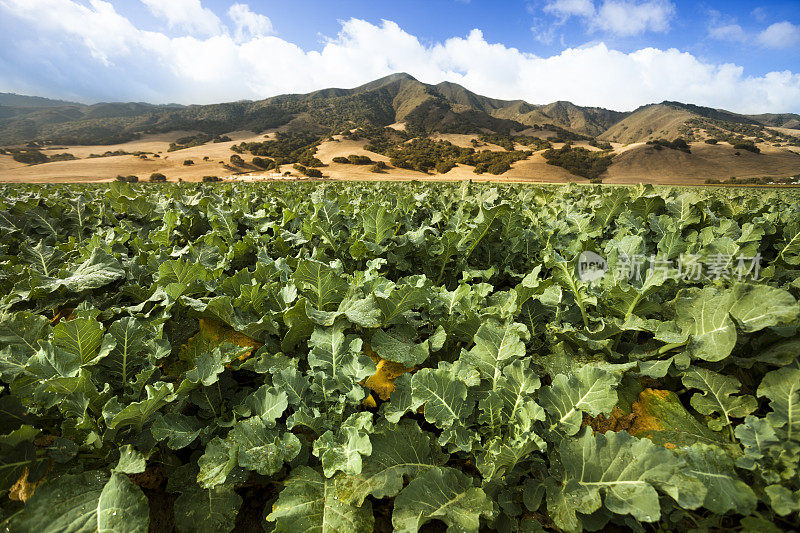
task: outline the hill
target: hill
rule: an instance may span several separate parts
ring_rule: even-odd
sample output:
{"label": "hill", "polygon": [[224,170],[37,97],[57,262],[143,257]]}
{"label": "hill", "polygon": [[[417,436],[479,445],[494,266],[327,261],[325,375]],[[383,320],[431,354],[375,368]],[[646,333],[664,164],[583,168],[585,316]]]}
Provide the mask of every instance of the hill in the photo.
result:
{"label": "hill", "polygon": [[28,108],[49,107],[76,106],[82,105],[77,103],[61,100],[57,100],[34,96],[30,96],[11,93],[6,93],[0,92],[0,106],[26,107]]}
{"label": "hill", "polygon": [[191,106],[155,105],[140,103],[105,103],[86,105],[18,95],[0,94],[0,146],[33,141],[44,141],[60,144],[112,144],[132,140],[143,134],[164,133],[177,130],[194,130],[212,134],[241,130],[260,132],[275,128],[321,135],[339,133],[357,127],[382,127],[401,122],[413,133],[510,133],[532,128],[554,132],[556,136],[565,132],[626,143],[646,141],[658,137],[694,136],[704,139],[704,128],[730,137],[742,133],[790,141],[786,135],[768,128],[800,128],[800,116],[793,114],[746,115],[675,102],[662,102],[627,112],[580,106],[564,101],[536,105],[519,100],[509,101],[478,95],[457,84],[446,82],[435,85],[426,84],[400,72],[352,89],[330,88],[306,94],[281,95],[262,100]]}
{"label": "hill", "polygon": [[[800,115],[788,113],[749,115],[672,101],[647,105],[629,112],[578,106],[565,100],[539,105],[519,100],[502,100],[476,94],[455,83],[425,84],[401,72],[350,89],[330,88],[306,94],[285,94],[261,100],[186,106],[115,102],[90,105],[0,93],[0,146],[8,147],[0,153],[0,179],[110,179],[115,175],[164,173],[171,179],[198,179],[205,175],[284,171],[300,175],[340,177],[386,173],[411,179],[421,173],[451,177],[489,174],[510,179],[643,181],[679,179],[688,182],[735,177],[783,178],[800,174]],[[347,162],[350,155],[369,158],[376,169]],[[180,156],[198,163],[185,167]]]}

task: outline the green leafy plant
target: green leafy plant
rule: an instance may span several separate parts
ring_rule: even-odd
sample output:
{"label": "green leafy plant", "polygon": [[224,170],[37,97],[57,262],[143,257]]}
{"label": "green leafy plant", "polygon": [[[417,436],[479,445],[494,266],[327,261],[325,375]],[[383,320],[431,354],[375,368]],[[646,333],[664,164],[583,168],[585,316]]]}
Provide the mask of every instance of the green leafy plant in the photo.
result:
{"label": "green leafy plant", "polygon": [[[107,185],[1,185],[0,230],[0,527],[10,531],[233,531],[412,531],[448,528],[453,531],[710,530],[795,530],[800,510],[800,284],[800,196],[792,189],[614,187],[451,184],[235,183],[158,187],[114,181]],[[608,269],[598,277],[585,277],[580,256],[589,251],[602,256]],[[634,275],[635,258],[661,258]],[[688,257],[711,268],[687,272]],[[745,268],[758,256],[759,272]]]}

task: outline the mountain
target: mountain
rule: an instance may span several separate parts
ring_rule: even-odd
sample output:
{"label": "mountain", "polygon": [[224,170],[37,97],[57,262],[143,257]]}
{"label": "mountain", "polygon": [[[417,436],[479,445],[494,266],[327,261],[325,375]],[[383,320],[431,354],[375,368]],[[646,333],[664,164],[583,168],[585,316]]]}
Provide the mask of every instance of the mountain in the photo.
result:
{"label": "mountain", "polygon": [[49,107],[76,106],[82,105],[77,103],[61,100],[56,100],[35,96],[30,96],[11,93],[4,93],[0,92],[0,106],[26,107],[29,108]]}
{"label": "mountain", "polygon": [[244,101],[207,105],[178,106],[137,103],[106,103],[86,105],[19,95],[0,94],[0,145],[11,145],[33,140],[67,144],[111,144],[133,139],[141,134],[188,130],[217,134],[241,130],[261,131],[276,128],[322,136],[359,127],[382,127],[403,122],[409,132],[420,136],[432,133],[515,133],[531,128],[559,133],[559,130],[605,140],[629,143],[661,138],[683,137],[692,140],[714,136],[723,139],[744,135],[773,141],[791,139],[792,135],[770,128],[800,128],[800,114],[741,115],[727,111],[676,102],[666,102],[644,106],[629,113],[591,107],[582,107],[563,100],[539,106],[520,100],[500,100],[476,94],[455,83],[426,84],[400,72],[351,89],[329,88],[306,94],[288,94],[257,101]]}

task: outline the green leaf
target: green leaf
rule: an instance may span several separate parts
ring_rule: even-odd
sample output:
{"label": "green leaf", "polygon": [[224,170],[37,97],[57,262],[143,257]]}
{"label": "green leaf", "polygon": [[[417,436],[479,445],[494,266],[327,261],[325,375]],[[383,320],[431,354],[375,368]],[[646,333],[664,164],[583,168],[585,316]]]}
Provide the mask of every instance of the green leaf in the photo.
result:
{"label": "green leaf", "polygon": [[560,463],[563,468],[563,479],[547,481],[548,509],[557,526],[571,530],[580,529],[580,523],[575,513],[590,514],[604,507],[614,513],[631,515],[641,522],[657,522],[661,517],[658,490],[677,498],[684,508],[695,508],[703,502],[706,492],[701,482],[687,483],[686,478],[677,475],[685,466],[684,462],[667,449],[657,446],[647,439],[638,439],[625,432],[596,434],[587,429],[580,437],[562,440],[559,447]]}
{"label": "green leaf", "polygon": [[478,532],[481,516],[491,518],[493,511],[492,504],[482,489],[473,486],[472,478],[461,472],[452,468],[433,467],[429,469],[411,481],[394,500],[394,509],[392,515],[392,524],[395,530],[401,532],[417,532],[421,526],[432,520],[440,520],[448,526],[448,531]]}
{"label": "green leaf", "polygon": [[397,327],[388,332],[380,329],[375,332],[370,340],[370,347],[383,359],[394,362],[400,363],[407,367],[419,365],[427,359],[431,350],[437,348],[431,344],[437,339],[437,335],[443,335],[444,331],[440,326],[432,337],[419,343],[414,341],[417,332],[411,328]]}
{"label": "green leaf", "polygon": [[94,248],[89,258],[73,270],[65,272],[65,277],[55,278],[31,274],[32,296],[37,297],[49,294],[63,289],[68,292],[79,292],[103,287],[125,277],[125,273],[120,262],[100,248]]}
{"label": "green leaf", "polygon": [[154,342],[149,338],[151,334],[139,320],[131,317],[124,317],[115,322],[109,327],[108,334],[114,341],[114,347],[103,360],[102,365],[108,368],[117,383],[121,384],[123,389],[127,385],[134,375],[147,365],[148,361],[147,356],[151,354],[154,358],[158,353],[158,349]]}
{"label": "green leaf", "polygon": [[473,410],[475,402],[473,398],[468,395],[467,387],[451,370],[444,368],[425,368],[414,374],[412,381],[412,396],[414,409],[424,404],[424,414],[427,421],[442,428],[446,428],[466,420]]}
{"label": "green leaf", "polygon": [[620,380],[620,375],[609,372],[597,366],[586,365],[573,374],[567,376],[563,374],[556,375],[550,387],[544,388],[539,392],[539,402],[553,418],[552,429],[560,428],[568,435],[575,435],[580,430],[584,412],[594,417],[602,413],[609,414],[617,402],[617,393],[615,389]]}
{"label": "green leaf", "polygon": [[202,429],[201,423],[193,416],[187,416],[176,413],[168,413],[164,415],[157,413],[151,426],[150,430],[155,440],[159,442],[168,439],[167,444],[170,449],[177,450],[185,447],[192,443],[199,435]]}
{"label": "green leaf", "polygon": [[348,287],[347,283],[333,268],[318,261],[304,259],[299,262],[292,278],[298,287],[307,293],[308,300],[319,310],[328,310],[336,306],[341,302]]}
{"label": "green leaf", "polygon": [[374,521],[371,504],[367,502],[359,507],[348,505],[337,498],[333,480],[323,478],[321,474],[307,466],[300,466],[293,470],[270,513],[266,518],[268,522],[276,522],[274,533],[294,533],[298,531],[313,531],[321,533],[342,533],[346,532],[359,533],[372,533]]}
{"label": "green leaf", "polygon": [[488,381],[490,387],[494,389],[501,376],[505,366],[515,360],[525,356],[525,347],[523,341],[529,339],[529,334],[525,325],[517,323],[508,323],[502,326],[493,319],[481,325],[474,337],[475,345],[469,352],[465,352],[462,356],[465,362],[477,368],[481,374],[481,378]]}
{"label": "green leaf", "polygon": [[103,408],[103,415],[108,426],[112,428],[121,428],[131,426],[140,431],[150,418],[163,406],[175,400],[174,386],[170,383],[159,382],[153,385],[146,385],[147,399],[122,406],[116,398],[112,398]]}
{"label": "green leaf", "polygon": [[320,459],[325,477],[331,477],[339,470],[349,475],[356,475],[362,472],[362,454],[367,456],[373,453],[369,435],[372,431],[372,413],[364,412],[351,415],[335,432],[329,430],[314,441],[313,452]]}
{"label": "green leaf", "polygon": [[735,428],[735,434],[744,448],[744,456],[738,458],[735,464],[739,467],[751,470],[756,467],[756,463],[767,455],[771,446],[780,443],[774,430],[767,420],[749,415],[745,418],[744,423],[739,425]]}
{"label": "green leaf", "polygon": [[711,286],[701,290],[697,289],[682,290],[675,301],[676,317],[677,322],[683,331],[691,336],[690,341],[687,347],[691,356],[708,361],[719,361],[729,356],[735,345],[737,337],[735,324],[730,317],[730,297],[729,293],[719,291]]}
{"label": "green leaf", "polygon": [[378,499],[396,496],[402,488],[404,476],[412,479],[428,469],[440,464],[443,460],[440,448],[436,443],[435,436],[421,430],[415,421],[405,419],[396,424],[381,423],[370,436],[371,444],[371,455],[361,458],[362,468],[360,474],[340,475],[335,478],[337,491],[342,501],[354,505],[361,505],[366,497],[371,495]]}
{"label": "green leaf", "polygon": [[785,516],[793,512],[800,511],[800,490],[792,491],[785,486],[773,484],[764,488],[767,495],[771,506],[776,513],[781,516]]}
{"label": "green leaf", "polygon": [[53,344],[67,352],[78,356],[83,364],[93,363],[109,354],[114,347],[113,337],[103,337],[103,326],[96,319],[87,317],[79,317],[68,321],[61,321],[53,329]]}
{"label": "green leaf", "polygon": [[312,334],[309,343],[310,351],[308,357],[309,366],[313,369],[318,369],[325,373],[328,377],[351,384],[369,376],[376,371],[375,363],[370,357],[361,353],[362,340],[354,335],[345,336],[344,331],[347,324],[345,321],[338,321],[335,325],[328,328],[317,327]]}
{"label": "green leaf", "polygon": [[361,212],[361,216],[365,234],[365,239],[379,245],[394,233],[395,221],[393,214],[385,206],[374,204]]}
{"label": "green leaf", "polygon": [[197,531],[201,523],[203,531],[211,533],[227,533],[234,529],[237,514],[242,503],[242,498],[234,491],[232,486],[228,485],[219,486],[209,490],[204,490],[196,485],[191,485],[190,487],[183,489],[174,504],[175,514],[175,525],[180,533],[191,533]]}
{"label": "green leaf", "polygon": [[589,294],[588,284],[576,277],[575,272],[576,268],[574,264],[565,260],[556,254],[555,258],[546,265],[552,269],[552,274],[553,278],[562,288],[571,293],[580,312],[583,322],[584,327],[589,328],[589,323],[587,311],[589,305],[597,305],[597,298]]}
{"label": "green leaf", "polygon": [[[207,387],[218,382],[221,374],[225,371],[227,365],[244,354],[250,352],[253,348],[245,347],[241,347],[228,342],[223,342],[221,345],[212,347],[210,346],[205,347],[206,351],[190,354],[193,357],[194,367],[185,373],[184,379],[179,388],[179,392],[194,389],[199,383]],[[198,349],[205,349],[198,347]]]}
{"label": "green leaf", "polygon": [[713,287],[707,287],[701,290],[694,288],[681,291],[674,302],[677,323],[685,333],[691,335],[687,349],[693,357],[713,362],[726,358],[734,348],[737,339],[735,319],[743,332],[748,333],[760,330],[767,327],[789,322],[797,317],[800,308],[792,295],[781,289],[760,285],[737,284],[732,290],[720,291]]}
{"label": "green leaf", "polygon": [[277,419],[281,417],[288,405],[288,397],[286,391],[279,391],[273,387],[269,387],[265,385],[257,390],[245,399],[245,405],[250,408],[252,414],[260,417],[267,427],[274,427]]}
{"label": "green leaf", "polygon": [[301,445],[299,440],[293,433],[287,432],[282,434],[276,429],[267,428],[263,420],[256,416],[237,422],[227,437],[229,441],[238,447],[237,461],[239,466],[248,470],[253,470],[263,475],[273,475],[282,467],[284,462],[294,459],[300,451]]}
{"label": "green leaf", "polygon": [[464,258],[467,260],[474,250],[487,234],[494,221],[501,217],[507,215],[511,207],[507,204],[500,204],[488,209],[481,205],[478,215],[474,220],[474,225],[470,231],[462,236],[458,244],[458,250],[465,253]]}
{"label": "green leaf", "polygon": [[783,233],[785,244],[780,248],[779,255],[788,265],[800,265],[800,221],[795,220],[785,225]]}
{"label": "green leaf", "polygon": [[198,463],[200,470],[197,476],[197,481],[204,489],[210,489],[223,484],[226,480],[229,473],[237,466],[239,447],[237,444],[229,440],[224,440],[219,437],[215,437],[206,446],[204,454],[198,459]]}
{"label": "green leaf", "polygon": [[34,247],[26,244],[21,247],[21,255],[24,261],[31,265],[34,270],[46,277],[57,273],[60,267],[65,255],[62,251],[57,248],[45,245],[43,241],[39,241]]}
{"label": "green leaf", "polygon": [[27,361],[26,370],[35,376],[41,381],[46,381],[55,378],[65,378],[77,376],[82,364],[79,354],[68,352],[56,346],[52,343],[48,341],[42,341],[39,350]]}
{"label": "green leaf", "polygon": [[131,445],[125,445],[120,448],[120,458],[114,470],[115,472],[119,472],[125,474],[134,474],[144,472],[147,460],[143,454],[139,452]]}
{"label": "green leaf", "polygon": [[42,316],[22,311],[12,314],[0,314],[0,362],[0,375],[8,384],[23,371],[28,359],[39,350],[39,339],[48,339],[51,329],[48,319]]}
{"label": "green leaf", "polygon": [[135,486],[124,473],[112,473],[111,477],[101,471],[91,471],[76,475],[62,475],[48,481],[38,488],[26,505],[22,514],[13,520],[14,531],[35,531],[45,533],[68,531],[83,532],[99,532],[110,531],[124,533],[147,533],[149,525],[149,513],[147,499],[139,487]]}
{"label": "green leaf", "polygon": [[425,281],[424,276],[420,277],[407,279],[403,283],[392,286],[388,291],[376,295],[377,304],[381,311],[382,318],[381,321],[384,326],[396,324],[402,324],[407,322],[407,316],[412,310],[421,306],[428,301],[429,294],[425,287]]}
{"label": "green leaf", "polygon": [[772,412],[767,415],[767,419],[774,428],[785,428],[787,440],[793,440],[800,441],[800,369],[797,362],[793,364],[768,373],[764,377],[757,391],[758,395],[769,398]]}
{"label": "green leaf", "polygon": [[740,479],[735,470],[733,460],[722,448],[699,443],[683,449],[688,468],[685,473],[701,480],[707,491],[703,506],[715,513],[721,515],[731,511],[747,516],[756,508],[757,499],[753,491],[745,482]]}
{"label": "green leaf", "polygon": [[741,385],[734,377],[722,375],[700,367],[692,367],[682,376],[682,382],[686,387],[699,389],[704,392],[694,394],[689,403],[700,413],[704,415],[712,415],[719,414],[718,418],[709,419],[708,424],[711,429],[718,431],[731,425],[731,418],[742,418],[756,409],[757,405],[756,399],[751,396],[732,396],[740,391]]}
{"label": "green leaf", "polygon": [[743,332],[754,332],[774,325],[788,323],[797,318],[800,308],[796,300],[789,292],[779,288],[762,285],[752,285],[740,284],[735,286],[731,296],[730,312],[739,325]]}
{"label": "green leaf", "polygon": [[415,408],[412,391],[412,375],[405,373],[394,379],[394,389],[390,395],[390,401],[383,404],[382,408],[384,416],[388,421],[396,424],[406,412],[411,411]]}
{"label": "green leaf", "polygon": [[190,286],[199,281],[203,281],[207,278],[208,274],[207,270],[200,264],[180,259],[168,260],[160,264],[158,270],[158,284],[161,286],[167,286],[170,284],[178,284]]}

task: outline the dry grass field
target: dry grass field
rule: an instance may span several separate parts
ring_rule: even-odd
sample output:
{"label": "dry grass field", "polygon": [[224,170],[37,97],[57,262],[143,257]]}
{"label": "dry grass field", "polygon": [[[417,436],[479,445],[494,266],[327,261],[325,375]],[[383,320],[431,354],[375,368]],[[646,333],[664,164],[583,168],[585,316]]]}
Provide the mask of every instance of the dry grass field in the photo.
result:
{"label": "dry grass field", "polygon": [[[196,132],[178,131],[167,134],[147,135],[136,141],[111,146],[61,146],[44,150],[45,154],[70,153],[80,159],[32,165],[15,162],[9,155],[0,155],[0,182],[110,182],[118,175],[135,175],[146,181],[152,173],[162,173],[171,181],[199,181],[204,176],[226,176],[242,173],[268,177],[273,171],[261,171],[248,165],[237,168],[230,167],[231,145],[246,141],[261,141],[271,135],[244,131],[229,133],[230,142],[214,143],[168,152],[170,141]],[[727,142],[714,145],[693,142],[690,155],[677,150],[657,149],[644,143],[622,144],[614,143],[616,157],[604,177],[604,182],[614,184],[648,183],[661,184],[703,184],[707,178],[719,179],[757,177],[784,177],[800,174],[800,149],[759,145],[763,153],[756,154],[743,150],[734,150]],[[334,136],[334,140],[322,142],[317,151],[317,157],[328,166],[322,169],[326,177],[338,180],[419,180],[434,177],[439,180],[450,181],[471,179],[476,181],[561,183],[589,181],[547,163],[539,151],[527,159],[514,164],[511,170],[499,176],[488,174],[476,175],[471,167],[459,165],[445,174],[427,175],[414,171],[392,168],[385,173],[372,173],[369,166],[334,163],[332,158],[363,155],[388,164],[389,158],[364,149],[365,140],[353,141]],[[460,147],[471,147],[475,135],[453,134],[435,134],[432,138],[448,141]],[[128,155],[94,158],[88,155],[119,150],[130,152],[150,152],[143,157]],[[503,150],[500,146],[483,143],[478,149]],[[597,151],[586,142],[578,142],[574,145]],[[280,169],[299,176],[289,164]],[[185,167],[184,160],[194,161],[193,165]],[[519,143],[516,148],[522,150],[527,148]],[[252,157],[244,155],[246,162]]]}

